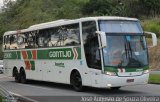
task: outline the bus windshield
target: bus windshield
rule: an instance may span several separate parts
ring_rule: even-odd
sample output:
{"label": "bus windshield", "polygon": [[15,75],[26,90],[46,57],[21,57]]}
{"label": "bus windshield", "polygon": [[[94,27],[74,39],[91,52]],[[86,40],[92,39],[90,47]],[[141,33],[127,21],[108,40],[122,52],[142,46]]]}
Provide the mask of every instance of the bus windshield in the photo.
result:
{"label": "bus windshield", "polygon": [[104,66],[123,67],[127,67],[134,68],[143,67],[147,65],[148,65],[148,55],[145,38],[143,35],[143,32],[139,22],[135,21],[99,21],[100,32],[101,31],[106,32],[107,47],[105,48],[103,48],[103,52]]}
{"label": "bus windshield", "polygon": [[147,65],[148,65],[148,58],[146,45],[144,36],[107,36],[107,47],[105,48],[103,48],[103,52],[104,64],[106,66],[123,67],[130,67],[132,68],[143,67]]}

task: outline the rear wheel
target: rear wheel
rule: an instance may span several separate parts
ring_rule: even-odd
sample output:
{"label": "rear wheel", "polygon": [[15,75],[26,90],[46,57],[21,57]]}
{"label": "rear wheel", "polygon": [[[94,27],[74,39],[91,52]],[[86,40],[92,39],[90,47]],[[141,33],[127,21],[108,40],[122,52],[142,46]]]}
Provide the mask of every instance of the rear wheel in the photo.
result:
{"label": "rear wheel", "polygon": [[19,74],[17,69],[14,69],[13,72],[13,77],[14,77],[16,82],[20,82],[20,79]]}
{"label": "rear wheel", "polygon": [[82,91],[83,91],[82,80],[80,75],[78,71],[74,71],[71,75],[71,79],[69,80],[71,80],[71,84],[75,90],[79,92]]}
{"label": "rear wheel", "polygon": [[26,83],[27,79],[26,81],[26,75],[24,70],[21,70],[20,75],[20,82],[22,83]]}

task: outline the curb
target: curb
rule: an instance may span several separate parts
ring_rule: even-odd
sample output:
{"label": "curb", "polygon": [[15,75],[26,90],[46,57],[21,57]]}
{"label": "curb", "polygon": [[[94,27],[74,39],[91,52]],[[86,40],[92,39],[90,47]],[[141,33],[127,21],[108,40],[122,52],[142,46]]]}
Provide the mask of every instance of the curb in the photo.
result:
{"label": "curb", "polygon": [[12,92],[8,92],[10,93],[16,98],[18,102],[39,102],[39,101],[26,97]]}

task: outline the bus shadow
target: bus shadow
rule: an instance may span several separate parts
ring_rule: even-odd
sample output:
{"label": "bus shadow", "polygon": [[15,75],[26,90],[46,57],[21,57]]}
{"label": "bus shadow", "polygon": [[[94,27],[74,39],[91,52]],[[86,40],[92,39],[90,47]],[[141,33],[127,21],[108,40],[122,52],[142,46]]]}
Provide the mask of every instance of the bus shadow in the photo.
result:
{"label": "bus shadow", "polygon": [[[87,93],[99,95],[115,95],[113,96],[117,95],[119,96],[124,95],[128,96],[133,95],[144,95],[145,93],[138,91],[134,91],[126,90],[123,88],[119,90],[113,90],[105,88],[97,88],[89,87],[85,87],[85,90],[82,92],[79,93]],[[33,85],[42,87],[53,88],[65,90],[70,91],[74,91],[74,90],[71,85],[58,83],[48,82],[42,81],[28,80],[27,83],[27,85]]]}
{"label": "bus shadow", "polygon": [[87,87],[86,90],[86,92],[91,93],[95,93],[99,95],[111,95],[116,96],[114,95],[121,96],[122,95],[129,96],[132,95],[130,96],[136,95],[140,95],[145,94],[143,92],[135,91],[126,90],[122,89],[116,90],[112,90],[108,88],[97,88]]}

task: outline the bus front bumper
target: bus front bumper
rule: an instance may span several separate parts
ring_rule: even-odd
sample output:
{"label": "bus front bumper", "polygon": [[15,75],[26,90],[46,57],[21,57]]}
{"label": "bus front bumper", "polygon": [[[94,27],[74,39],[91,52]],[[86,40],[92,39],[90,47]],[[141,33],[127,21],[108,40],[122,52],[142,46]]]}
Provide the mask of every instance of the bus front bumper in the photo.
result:
{"label": "bus front bumper", "polygon": [[139,76],[125,77],[114,76],[104,75],[103,76],[102,86],[100,86],[105,88],[108,87],[108,88],[113,87],[120,87],[125,86],[136,85],[140,85],[147,84],[148,83],[149,73],[148,74],[144,74]]}

